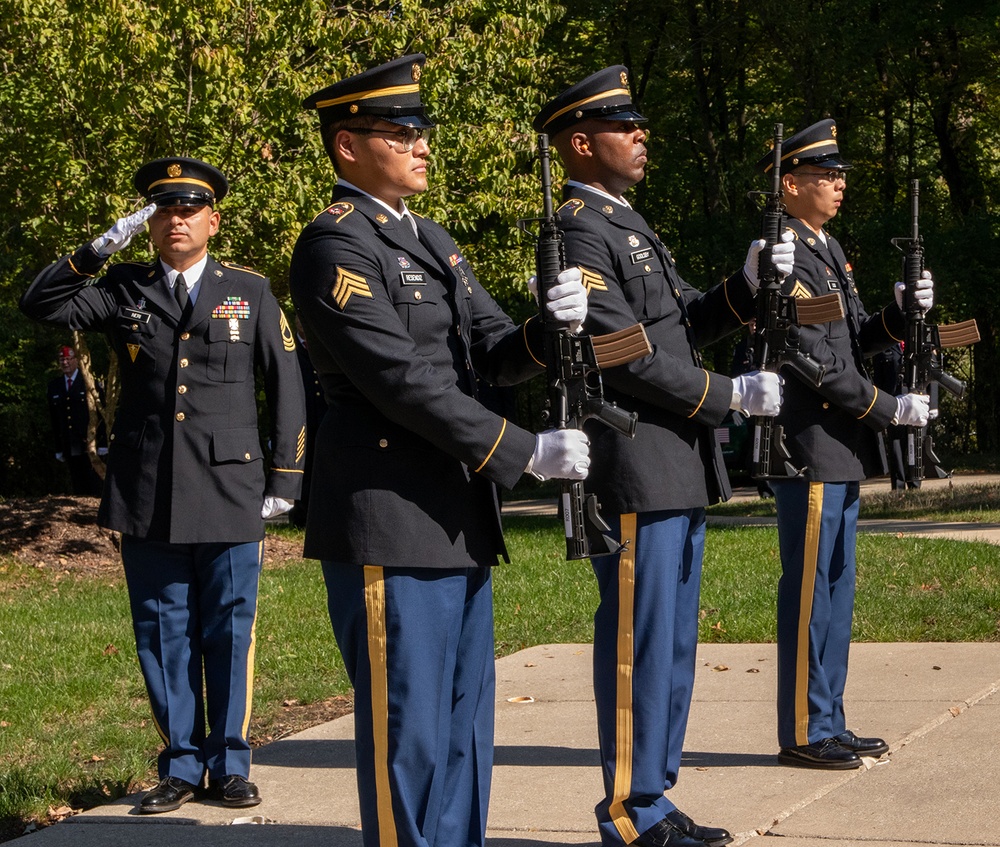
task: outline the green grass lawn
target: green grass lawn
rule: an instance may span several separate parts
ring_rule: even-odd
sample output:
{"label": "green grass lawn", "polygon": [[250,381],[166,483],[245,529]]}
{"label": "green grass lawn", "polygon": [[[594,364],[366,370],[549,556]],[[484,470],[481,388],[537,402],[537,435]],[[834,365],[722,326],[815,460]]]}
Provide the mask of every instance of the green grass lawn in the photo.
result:
{"label": "green grass lawn", "polygon": [[[128,793],[155,775],[153,765],[158,746],[137,664],[124,580],[71,576],[0,559],[0,819],[45,818],[49,807],[84,807]],[[863,534],[859,541],[859,575],[855,631],[857,640],[892,641],[945,640],[1000,640],[1000,573],[996,548],[987,544]],[[261,583],[253,730],[279,721],[284,702],[317,702],[350,690],[329,625],[319,564],[293,560],[265,568]],[[597,595],[589,562],[565,562],[561,525],[551,517],[511,517],[506,520],[512,563],[495,571],[496,643],[499,656],[541,643],[589,642]],[[701,636],[705,641],[760,642],[774,639],[775,587],[780,570],[775,528],[709,529],[703,582]]]}

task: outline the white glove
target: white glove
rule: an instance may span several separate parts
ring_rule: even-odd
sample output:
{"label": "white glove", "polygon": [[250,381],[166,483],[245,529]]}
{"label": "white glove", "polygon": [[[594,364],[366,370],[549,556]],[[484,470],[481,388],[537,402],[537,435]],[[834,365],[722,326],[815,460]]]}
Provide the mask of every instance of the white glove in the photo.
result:
{"label": "white glove", "polygon": [[895,416],[892,420],[893,425],[922,427],[927,425],[929,418],[929,396],[925,394],[910,393],[895,397],[897,404],[897,411]]}
{"label": "white glove", "polygon": [[261,512],[261,516],[264,520],[281,515],[291,510],[294,506],[294,502],[287,499],[270,496],[265,496]]}
{"label": "white glove", "polygon": [[[771,260],[777,269],[782,280],[791,273],[794,267],[794,232],[786,231],[780,236],[780,241],[773,246],[771,252]],[[766,243],[764,239],[760,239],[750,244],[743,272],[751,291],[756,292],[759,286],[759,255]]]}
{"label": "white glove", "polygon": [[754,371],[733,378],[733,395],[730,408],[734,410],[740,410],[748,416],[761,416],[774,417],[780,412],[782,378],[774,372]]}
{"label": "white glove", "polygon": [[[582,272],[577,266],[560,272],[556,279],[556,285],[552,286],[548,293],[548,298],[546,307],[554,320],[566,324],[568,330],[574,334],[578,333],[586,317],[587,311],[587,292],[582,283]],[[533,274],[527,281],[527,287],[538,303],[537,279]]]}
{"label": "white glove", "polygon": [[549,430],[537,434],[535,450],[525,471],[542,480],[553,478],[572,480],[582,480],[586,478],[590,463],[589,450],[589,440],[581,430],[573,429]]}
{"label": "white glove", "polygon": [[[934,302],[933,291],[933,282],[930,270],[924,270],[915,285],[915,300],[924,314],[932,308]],[[904,297],[906,285],[902,282],[897,282],[894,287],[894,295],[896,303],[900,310],[904,310]]]}
{"label": "white glove", "polygon": [[56,460],[60,462],[65,462],[64,454],[61,452],[56,452],[55,455]]}
{"label": "white glove", "polygon": [[123,218],[119,218],[114,225],[105,233],[94,240],[91,245],[100,256],[107,258],[119,250],[127,246],[133,236],[142,229],[147,220],[156,210],[156,204],[152,203],[144,208]]}

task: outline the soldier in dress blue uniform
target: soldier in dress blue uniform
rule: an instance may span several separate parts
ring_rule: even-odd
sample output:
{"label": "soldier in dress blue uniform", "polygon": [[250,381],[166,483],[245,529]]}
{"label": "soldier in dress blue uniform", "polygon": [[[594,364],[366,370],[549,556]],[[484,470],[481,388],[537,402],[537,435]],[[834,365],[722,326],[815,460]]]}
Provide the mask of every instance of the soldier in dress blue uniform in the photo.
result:
{"label": "soldier in dress blue uniform", "polygon": [[[73,495],[99,496],[101,491],[101,480],[94,468],[89,455],[87,433],[90,417],[85,384],[79,370],[75,350],[69,346],[62,346],[60,350],[58,360],[62,375],[50,381],[48,385],[47,394],[56,449],[55,456],[57,461],[66,463],[69,470]],[[106,447],[103,425],[99,425],[96,435],[98,456],[106,454]]]}
{"label": "soldier in dress blue uniform", "polygon": [[[774,416],[781,400],[778,375],[752,372],[731,378],[704,369],[699,349],[746,324],[754,315],[757,257],[763,242],[753,243],[744,268],[705,294],[684,283],[667,248],[622,195],[643,178],[646,162],[644,120],[631,100],[626,67],[612,66],[590,76],[553,98],[536,117],[533,128],[550,135],[570,176],[557,217],[564,234],[567,263],[581,268],[590,299],[585,329],[599,336],[642,322],[654,351],[644,358],[603,372],[607,398],[638,414],[637,432],[632,440],[605,426],[589,430],[593,460],[586,486],[599,500],[610,525],[627,546],[622,553],[592,559],[600,593],[594,636],[594,682],[605,796],[595,808],[602,844],[612,847],[633,843],[646,847],[715,847],[733,840],[725,829],[697,825],[673,805],[664,792],[676,784],[693,685],[706,505],[731,494],[715,431],[731,409]],[[775,247],[775,263],[787,274],[790,243]]]}
{"label": "soldier in dress blue uniform", "polygon": [[[812,768],[847,769],[861,766],[861,756],[879,756],[889,750],[882,738],[857,737],[846,725],[843,700],[847,671],[855,586],[855,554],[860,480],[887,472],[882,432],[889,424],[924,426],[928,418],[928,396],[915,394],[897,396],[878,390],[869,377],[865,360],[903,337],[902,283],[896,284],[895,302],[869,316],[860,300],[851,267],[839,243],[824,228],[842,204],[849,164],[839,152],[836,122],[827,118],[794,134],[783,144],[782,179],[788,231],[795,237],[794,271],[783,283],[784,293],[805,298],[838,292],[843,300],[845,319],[800,328],[800,348],[827,368],[819,389],[792,374],[788,375],[780,417],[793,465],[806,468],[803,478],[772,481],[776,501],[782,571],[777,603],[779,761]],[[917,298],[926,311],[932,304],[932,281],[926,272]],[[770,152],[759,161],[757,169],[769,174],[774,162]]]}
{"label": "soldier in dress blue uniform", "polygon": [[[305,432],[304,402],[292,331],[264,277],[248,269],[215,260],[207,251],[208,239],[218,231],[220,216],[214,206],[229,189],[224,175],[209,164],[191,158],[173,157],[149,162],[135,174],[134,185],[150,204],[41,272],[21,299],[21,309],[33,319],[60,326],[104,332],[119,359],[121,393],[110,442],[105,488],[98,523],[119,533],[139,658],[156,726],[165,746],[158,759],[160,783],[142,798],[140,813],[174,810],[198,794],[207,773],[210,797],[228,806],[251,806],[261,802],[256,786],[248,780],[251,754],[247,734],[250,716],[258,587],[266,516],[290,508],[301,487]],[[147,221],[159,258],[151,263],[120,262],[110,267],[95,281],[110,256],[128,243]],[[254,373],[260,369],[272,418],[270,467],[266,467],[258,426]]]}
{"label": "soldier in dress blue uniform", "polygon": [[[494,664],[491,569],[505,553],[496,486],[512,487],[527,470],[541,478],[583,479],[589,464],[584,434],[578,431],[530,433],[487,408],[477,397],[477,375],[496,385],[508,385],[542,372],[542,330],[536,318],[515,326],[478,282],[464,253],[441,226],[409,211],[403,199],[426,190],[430,121],[421,102],[419,84],[426,57],[415,53],[328,86],[303,103],[318,112],[324,144],[338,178],[331,204],[301,232],[291,260],[290,288],[329,407],[317,436],[304,554],[322,562],[333,629],[355,691],[357,771],[365,847],[467,847],[484,843],[493,756]],[[577,271],[567,271],[553,289],[547,306],[557,320],[578,329],[586,313],[586,297]]]}

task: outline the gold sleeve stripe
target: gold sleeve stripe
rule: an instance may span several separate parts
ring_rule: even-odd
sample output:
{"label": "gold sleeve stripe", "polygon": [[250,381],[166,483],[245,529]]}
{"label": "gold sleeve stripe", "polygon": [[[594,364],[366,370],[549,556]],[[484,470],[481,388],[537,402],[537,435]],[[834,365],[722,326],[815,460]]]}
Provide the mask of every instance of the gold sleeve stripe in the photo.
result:
{"label": "gold sleeve stripe", "polygon": [[701,399],[696,407],[688,417],[689,419],[694,417],[698,412],[702,406],[707,396],[710,385],[710,375],[707,370],[703,370],[706,378],[706,385]]}
{"label": "gold sleeve stripe", "polygon": [[500,433],[493,446],[484,460],[475,470],[475,472],[481,471],[489,461],[502,440],[506,429],[507,423],[506,419],[501,418],[502,424]]}
{"label": "gold sleeve stripe", "polygon": [[859,420],[864,419],[874,406],[878,395],[878,388],[873,385],[874,394],[871,403],[864,413],[857,417]]}
{"label": "gold sleeve stripe", "polygon": [[297,438],[296,455],[295,462],[301,462],[305,454],[306,442],[306,429],[304,425],[300,431]]}
{"label": "gold sleeve stripe", "polygon": [[728,290],[728,286],[729,278],[723,284],[725,297],[727,304],[733,313],[741,323],[743,325],[749,324],[749,319],[744,320],[730,300]]}
{"label": "gold sleeve stripe", "polygon": [[91,274],[85,273],[76,268],[72,261],[72,257],[67,257],[68,264],[75,274],[90,278],[94,276]]}
{"label": "gold sleeve stripe", "polygon": [[305,470],[297,469],[289,469],[273,467],[271,470],[276,473],[282,473],[303,474]]}
{"label": "gold sleeve stripe", "polygon": [[283,347],[286,352],[294,352],[296,346],[295,339],[288,321],[283,311],[279,309],[280,319],[280,325]]}
{"label": "gold sleeve stripe", "polygon": [[822,521],[824,484],[820,482],[810,482],[809,486],[800,594],[795,661],[795,677],[794,706],[796,745],[808,745],[809,713],[808,690],[809,682],[809,658],[810,654],[809,635],[818,558],[819,540]]}
{"label": "gold sleeve stripe", "polygon": [[614,787],[609,810],[610,817],[623,841],[628,845],[640,836],[623,804],[631,793],[634,734],[632,681],[634,664],[633,636],[634,630],[635,558],[637,520],[635,513],[621,514],[621,538],[629,540],[619,558],[618,577],[616,706],[615,737],[616,746]]}
{"label": "gold sleeve stripe", "polygon": [[903,341],[903,339],[897,338],[892,332],[889,328],[886,322],[886,309],[883,309],[881,313],[882,320],[883,326],[887,333],[894,341],[899,342]]}
{"label": "gold sleeve stripe", "polygon": [[527,327],[529,322],[538,316],[531,316],[526,320],[522,326],[522,334],[527,351],[533,360],[538,364],[544,367],[545,363],[541,361],[534,355],[528,342],[527,331]]}
{"label": "gold sleeve stripe", "polygon": [[335,301],[343,312],[352,295],[373,299],[374,296],[365,278],[344,269],[338,267],[336,280],[331,293]]}
{"label": "gold sleeve stripe", "polygon": [[384,575],[382,567],[366,565],[364,569],[365,586],[364,591],[367,623],[368,655],[370,670],[372,721],[378,838],[381,847],[397,847],[397,838],[392,803],[389,773],[387,649],[386,607]]}

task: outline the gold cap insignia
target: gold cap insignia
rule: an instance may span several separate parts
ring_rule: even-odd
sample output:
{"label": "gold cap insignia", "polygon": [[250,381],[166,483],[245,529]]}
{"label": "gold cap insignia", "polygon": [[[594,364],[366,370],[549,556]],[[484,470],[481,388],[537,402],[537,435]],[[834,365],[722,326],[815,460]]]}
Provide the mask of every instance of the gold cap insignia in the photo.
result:
{"label": "gold cap insignia", "polygon": [[794,157],[792,160],[792,164],[794,165],[798,165],[799,163],[799,159],[798,157]]}
{"label": "gold cap insignia", "polygon": [[359,108],[357,104],[352,104],[349,108],[349,110],[351,114],[355,114],[358,112]]}
{"label": "gold cap insignia", "polygon": [[837,130],[836,125],[832,125],[831,128],[831,134],[835,139],[837,136]]}
{"label": "gold cap insignia", "polygon": [[172,178],[178,178],[182,173],[182,169],[180,165],[175,163],[168,166],[167,171],[168,176]]}
{"label": "gold cap insignia", "polygon": [[411,77],[414,82],[418,82],[420,80],[422,71],[421,67],[418,63],[414,63],[411,67]]}
{"label": "gold cap insignia", "polygon": [[620,75],[621,84],[623,88],[628,88],[628,75],[626,71],[622,71]]}

